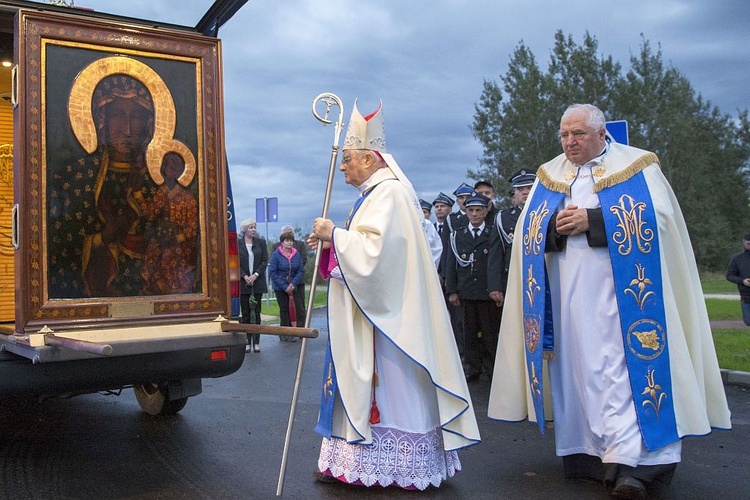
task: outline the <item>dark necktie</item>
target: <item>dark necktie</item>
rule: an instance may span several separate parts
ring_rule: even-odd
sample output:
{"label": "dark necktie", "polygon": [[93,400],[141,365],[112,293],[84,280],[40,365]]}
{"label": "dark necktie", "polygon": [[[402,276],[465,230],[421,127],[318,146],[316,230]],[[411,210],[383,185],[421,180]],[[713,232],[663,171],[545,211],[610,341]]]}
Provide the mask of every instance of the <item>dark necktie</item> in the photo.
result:
{"label": "dark necktie", "polygon": [[439,224],[438,227],[438,232],[441,236],[442,235],[443,229],[443,224]]}
{"label": "dark necktie", "polygon": [[474,239],[476,239],[478,237],[480,229],[476,227],[474,228],[473,229],[474,235]]}

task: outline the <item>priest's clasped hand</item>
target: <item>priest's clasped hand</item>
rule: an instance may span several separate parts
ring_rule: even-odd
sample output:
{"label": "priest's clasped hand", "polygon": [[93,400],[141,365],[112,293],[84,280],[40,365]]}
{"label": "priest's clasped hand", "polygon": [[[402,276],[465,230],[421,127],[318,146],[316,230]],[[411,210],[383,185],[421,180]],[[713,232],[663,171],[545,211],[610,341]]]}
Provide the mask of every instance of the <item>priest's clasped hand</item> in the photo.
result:
{"label": "priest's clasped hand", "polygon": [[574,236],[585,232],[589,230],[588,214],[587,209],[579,208],[575,205],[568,205],[563,210],[559,211],[556,220],[556,229],[559,234],[566,236]]}

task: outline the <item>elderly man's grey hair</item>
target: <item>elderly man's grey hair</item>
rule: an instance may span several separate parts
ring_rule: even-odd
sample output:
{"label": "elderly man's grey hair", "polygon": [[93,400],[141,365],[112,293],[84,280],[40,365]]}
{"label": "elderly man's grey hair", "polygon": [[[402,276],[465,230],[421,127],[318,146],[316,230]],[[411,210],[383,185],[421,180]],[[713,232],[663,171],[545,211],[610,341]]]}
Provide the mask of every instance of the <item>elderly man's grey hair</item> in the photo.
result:
{"label": "elderly man's grey hair", "polygon": [[596,131],[606,128],[606,120],[603,112],[597,107],[591,104],[581,104],[577,103],[571,105],[566,109],[561,118],[561,123],[570,112],[582,109],[588,114],[588,124]]}

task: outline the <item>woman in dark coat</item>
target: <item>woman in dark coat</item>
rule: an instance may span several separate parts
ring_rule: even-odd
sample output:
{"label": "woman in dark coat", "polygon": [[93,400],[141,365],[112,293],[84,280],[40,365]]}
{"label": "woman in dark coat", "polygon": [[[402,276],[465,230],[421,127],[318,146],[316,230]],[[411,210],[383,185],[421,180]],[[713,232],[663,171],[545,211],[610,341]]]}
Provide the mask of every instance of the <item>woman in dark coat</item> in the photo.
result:
{"label": "woman in dark coat", "polygon": [[[283,232],[280,237],[280,246],[272,253],[269,264],[269,277],[276,296],[279,309],[281,326],[295,326],[304,327],[305,310],[304,301],[304,267],[300,253],[294,247],[294,236],[292,232]],[[296,342],[296,337],[281,336],[281,340]]]}
{"label": "woman in dark coat", "polygon": [[[254,219],[247,219],[240,224],[239,256],[241,272],[240,277],[240,287],[241,323],[261,324],[261,307],[263,294],[268,292],[265,274],[268,261],[268,253],[266,241],[257,234],[257,226]],[[248,334],[248,344],[246,351],[260,352],[259,334]]]}

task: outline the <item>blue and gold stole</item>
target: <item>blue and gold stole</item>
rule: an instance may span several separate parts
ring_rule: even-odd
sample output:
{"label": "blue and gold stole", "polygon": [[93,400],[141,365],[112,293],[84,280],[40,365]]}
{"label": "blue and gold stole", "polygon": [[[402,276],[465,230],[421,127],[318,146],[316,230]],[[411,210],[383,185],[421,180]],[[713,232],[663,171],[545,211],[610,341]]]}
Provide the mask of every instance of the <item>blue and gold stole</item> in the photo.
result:
{"label": "blue and gold stole", "polygon": [[552,215],[564,198],[565,193],[552,191],[538,182],[532,198],[527,204],[528,209],[523,225],[522,233],[523,291],[523,325],[527,372],[530,389],[539,428],[543,435],[545,429],[542,363],[543,365],[543,350],[553,350],[553,327],[550,295],[545,260],[545,250],[547,230]]}
{"label": "blue and gold stole", "polygon": [[667,339],[667,330],[661,269],[659,237],[656,214],[643,173],[639,172],[627,181],[604,189],[598,193],[602,208],[613,272],[626,360],[636,412],[644,443],[648,450],[652,451],[679,440],[676,425]]}
{"label": "blue and gold stole", "polygon": [[[656,214],[641,168],[628,179],[612,185],[603,184],[598,194],[603,214],[613,272],[626,360],[638,423],[645,446],[652,451],[679,440],[674,411],[661,271],[658,230]],[[560,205],[565,193],[555,192],[538,183],[524,221],[523,234],[523,260],[524,282],[523,318],[528,378],[539,428],[544,432],[544,417],[542,377],[542,352],[553,346],[552,315],[544,256],[547,229],[552,213]]]}

